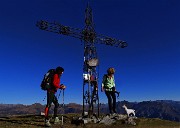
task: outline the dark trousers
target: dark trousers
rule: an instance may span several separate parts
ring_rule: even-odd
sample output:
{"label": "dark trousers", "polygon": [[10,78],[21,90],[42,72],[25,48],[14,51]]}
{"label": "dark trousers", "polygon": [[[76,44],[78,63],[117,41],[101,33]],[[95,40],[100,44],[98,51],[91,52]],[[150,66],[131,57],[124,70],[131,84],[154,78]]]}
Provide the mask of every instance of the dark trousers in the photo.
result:
{"label": "dark trousers", "polygon": [[114,113],[116,113],[116,96],[114,92],[115,91],[105,91],[105,93],[108,99],[109,111],[111,114]]}
{"label": "dark trousers", "polygon": [[54,117],[57,117],[57,112],[59,105],[57,98],[54,93],[55,92],[48,92],[47,90],[47,104],[45,108],[45,118],[48,119],[49,110],[51,106],[52,102],[55,106],[54,109]]}

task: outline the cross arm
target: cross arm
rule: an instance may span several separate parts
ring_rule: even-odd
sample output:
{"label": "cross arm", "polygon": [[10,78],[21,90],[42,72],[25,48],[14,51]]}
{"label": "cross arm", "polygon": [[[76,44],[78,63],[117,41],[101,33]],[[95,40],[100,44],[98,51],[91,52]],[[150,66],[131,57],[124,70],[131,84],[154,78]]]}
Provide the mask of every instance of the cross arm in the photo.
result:
{"label": "cross arm", "polygon": [[61,23],[53,22],[52,23],[42,20],[41,20],[37,22],[36,25],[38,27],[42,30],[43,30],[59,34],[71,36],[76,38],[83,39],[82,30],[77,28],[74,28],[60,24]]}
{"label": "cross arm", "polygon": [[124,41],[116,39],[111,37],[98,34],[96,34],[96,38],[95,39],[96,43],[108,45],[118,47],[124,48],[128,46],[128,44]]}
{"label": "cross arm", "polygon": [[124,41],[120,40],[107,36],[105,36],[100,34],[94,33],[96,32],[91,29],[83,29],[74,28],[67,26],[65,26],[56,22],[52,22],[52,23],[42,20],[41,20],[37,22],[36,26],[43,30],[59,34],[70,36],[80,39],[86,42],[96,43],[108,45],[118,47],[124,48],[128,46],[128,44]]}

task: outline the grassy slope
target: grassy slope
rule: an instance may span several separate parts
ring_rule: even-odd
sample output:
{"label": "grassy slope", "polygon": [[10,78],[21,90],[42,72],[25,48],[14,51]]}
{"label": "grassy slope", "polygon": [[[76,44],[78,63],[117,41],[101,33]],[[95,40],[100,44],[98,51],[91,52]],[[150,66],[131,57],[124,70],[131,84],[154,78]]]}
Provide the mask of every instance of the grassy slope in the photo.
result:
{"label": "grassy slope", "polygon": [[169,121],[165,120],[162,120],[157,118],[155,119],[156,118],[150,119],[146,118],[142,118],[137,120],[138,126],[138,128],[142,128],[146,127],[151,128],[180,128],[180,123],[176,122]]}
{"label": "grassy slope", "polygon": [[[175,122],[163,120],[157,119],[139,118],[135,120],[137,124],[136,126],[128,125],[121,121],[118,121],[114,124],[109,126],[101,124],[88,124],[84,127],[87,128],[123,128],[180,128],[180,122]],[[44,123],[43,118],[42,116],[37,116],[31,115],[33,116],[14,116],[6,118],[0,118],[0,128],[36,128],[42,128]],[[73,125],[70,123],[70,119],[65,118],[64,128],[83,128],[83,125],[77,126]],[[57,125],[53,125],[53,127],[51,128],[60,128],[61,124]],[[68,117],[72,117],[72,115],[68,115]]]}

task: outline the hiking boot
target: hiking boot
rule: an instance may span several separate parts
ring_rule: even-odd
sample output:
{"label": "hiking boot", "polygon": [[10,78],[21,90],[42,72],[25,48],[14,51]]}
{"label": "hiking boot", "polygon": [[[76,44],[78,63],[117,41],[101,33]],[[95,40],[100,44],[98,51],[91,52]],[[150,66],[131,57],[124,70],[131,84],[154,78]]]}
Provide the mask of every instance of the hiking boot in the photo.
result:
{"label": "hiking boot", "polygon": [[54,122],[54,124],[59,124],[60,122],[59,118],[57,117],[55,117]]}
{"label": "hiking boot", "polygon": [[45,119],[45,127],[51,127],[50,120],[51,119]]}

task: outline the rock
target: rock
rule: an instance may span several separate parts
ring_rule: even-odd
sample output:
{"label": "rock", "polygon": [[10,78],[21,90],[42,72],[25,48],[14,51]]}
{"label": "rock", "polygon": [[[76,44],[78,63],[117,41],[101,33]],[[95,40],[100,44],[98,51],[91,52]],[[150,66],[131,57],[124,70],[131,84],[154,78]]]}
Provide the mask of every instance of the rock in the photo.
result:
{"label": "rock", "polygon": [[134,117],[129,117],[126,122],[128,124],[132,125],[136,125],[136,122],[134,121]]}
{"label": "rock", "polygon": [[128,118],[127,115],[125,115],[119,114],[118,116],[118,120],[124,120]]}
{"label": "rock", "polygon": [[72,123],[77,125],[91,123],[98,123],[108,125],[110,125],[114,123],[119,120],[124,120],[126,124],[132,125],[136,125],[136,122],[133,120],[138,117],[128,117],[127,115],[113,114],[111,115],[107,115],[100,120],[96,115],[94,115],[90,118],[80,117],[73,118]]}
{"label": "rock", "polygon": [[115,123],[115,119],[112,119],[111,117],[107,115],[108,116],[106,116],[98,123],[102,123],[106,125],[110,125],[114,123]]}

